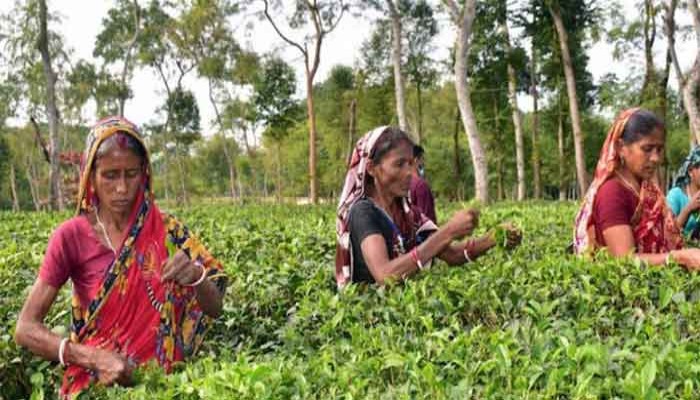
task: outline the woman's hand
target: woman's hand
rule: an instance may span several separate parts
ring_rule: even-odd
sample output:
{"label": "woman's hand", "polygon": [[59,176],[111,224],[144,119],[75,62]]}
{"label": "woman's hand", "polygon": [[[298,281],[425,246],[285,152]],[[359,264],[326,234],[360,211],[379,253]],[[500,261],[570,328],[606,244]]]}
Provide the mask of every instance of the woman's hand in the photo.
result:
{"label": "woman's hand", "polygon": [[461,238],[472,234],[474,230],[478,227],[479,215],[479,211],[475,209],[466,209],[456,212],[448,222],[446,226],[453,238]]}
{"label": "woman's hand", "polygon": [[127,386],[131,384],[131,377],[135,364],[123,355],[119,353],[98,348],[93,348],[92,359],[93,368],[97,373],[98,380],[101,384],[110,385],[117,383],[123,386]]}
{"label": "woman's hand", "polygon": [[[510,250],[515,248],[521,244],[522,238],[522,234],[521,230],[511,223],[507,222],[499,225],[499,227],[492,233],[497,245],[502,246],[506,249]],[[499,231],[503,233],[499,234]]]}
{"label": "woman's hand", "polygon": [[679,264],[683,265],[687,270],[692,271],[696,271],[700,270],[700,249],[694,248],[685,248],[687,249],[674,250],[669,253],[671,259]]}
{"label": "woman's hand", "polygon": [[189,285],[197,281],[203,273],[203,267],[196,265],[182,250],[178,250],[172,258],[168,259],[162,270],[161,281],[166,281],[171,280],[181,285]]}
{"label": "woman's hand", "polygon": [[688,213],[691,213],[699,209],[700,209],[700,190],[699,190],[691,197],[689,199],[688,203],[685,208],[688,210]]}

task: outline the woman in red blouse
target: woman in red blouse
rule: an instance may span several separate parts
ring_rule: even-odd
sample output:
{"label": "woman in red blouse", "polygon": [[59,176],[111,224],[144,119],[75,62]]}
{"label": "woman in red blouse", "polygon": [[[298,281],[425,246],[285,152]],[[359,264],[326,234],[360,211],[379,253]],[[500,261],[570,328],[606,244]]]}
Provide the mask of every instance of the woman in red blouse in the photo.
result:
{"label": "woman in red blouse", "polygon": [[664,195],[657,182],[657,168],[663,160],[665,141],[665,127],[663,122],[650,111],[634,108],[622,112],[612,125],[600,154],[593,181],[587,192],[576,218],[574,248],[578,254],[605,247],[612,256],[620,257],[632,254],[643,261],[656,265],[662,265],[674,261],[691,270],[700,269],[700,249],[684,249],[681,235],[667,206]]}

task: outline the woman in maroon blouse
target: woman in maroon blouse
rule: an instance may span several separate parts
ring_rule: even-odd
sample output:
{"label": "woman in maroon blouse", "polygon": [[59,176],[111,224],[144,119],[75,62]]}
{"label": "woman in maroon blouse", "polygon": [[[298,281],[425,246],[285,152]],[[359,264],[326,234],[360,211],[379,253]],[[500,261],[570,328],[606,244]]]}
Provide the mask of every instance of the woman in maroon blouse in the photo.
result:
{"label": "woman in maroon blouse", "polygon": [[574,243],[575,251],[579,254],[605,247],[614,256],[619,257],[633,254],[638,258],[653,265],[664,265],[672,260],[691,270],[700,268],[700,249],[683,249],[683,241],[657,181],[657,168],[663,159],[665,142],[665,127],[663,122],[650,111],[634,108],[622,112],[613,123],[601,151],[594,178],[576,218]]}

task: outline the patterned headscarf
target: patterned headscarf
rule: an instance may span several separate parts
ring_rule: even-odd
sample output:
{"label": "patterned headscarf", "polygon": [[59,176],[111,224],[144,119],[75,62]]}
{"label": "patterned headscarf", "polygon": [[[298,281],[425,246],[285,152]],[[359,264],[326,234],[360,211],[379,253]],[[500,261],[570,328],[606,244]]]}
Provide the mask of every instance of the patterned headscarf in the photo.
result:
{"label": "patterned headscarf", "polygon": [[[336,215],[336,231],[337,237],[335,274],[338,287],[342,288],[352,281],[353,271],[353,265],[349,227],[349,220],[350,210],[357,200],[363,198],[366,194],[367,171],[372,151],[379,140],[389,127],[381,126],[370,131],[358,140],[351,156]],[[407,240],[407,246],[404,251],[410,250],[412,246],[416,245],[416,235],[421,232],[438,229],[436,225],[415,208],[411,206],[409,198],[405,197],[400,199],[403,211],[396,223],[401,232],[410,231]],[[387,249],[391,253],[394,249]]]}
{"label": "patterned headscarf", "polygon": [[690,180],[689,170],[696,167],[700,167],[700,146],[695,146],[686,157],[680,167],[676,173],[673,186],[681,188],[685,188],[689,184]]}
{"label": "patterned headscarf", "polygon": [[[676,226],[672,215],[666,204],[665,198],[656,181],[650,179],[642,182],[639,202],[633,218],[632,227],[637,251],[641,253],[659,253],[683,247],[682,238]],[[591,224],[591,220],[595,198],[601,186],[614,175],[616,170],[620,167],[620,156],[616,144],[617,140],[621,138],[628,121],[640,108],[633,108],[621,112],[612,125],[601,150],[593,181],[587,191],[580,209],[575,219],[574,234],[574,249],[577,254],[582,254],[595,249],[600,246],[599,239],[595,237],[595,227]]]}

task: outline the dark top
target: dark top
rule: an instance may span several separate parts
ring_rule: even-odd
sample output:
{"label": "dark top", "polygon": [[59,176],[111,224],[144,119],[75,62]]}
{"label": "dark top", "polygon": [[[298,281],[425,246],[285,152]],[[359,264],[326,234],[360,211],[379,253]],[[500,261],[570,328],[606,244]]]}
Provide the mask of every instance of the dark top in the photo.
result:
{"label": "dark top", "polygon": [[434,198],[429,186],[425,180],[418,176],[413,176],[411,180],[410,189],[411,203],[421,211],[426,216],[432,221],[437,224],[436,213],[435,211]]}
{"label": "dark top", "polygon": [[363,282],[374,283],[375,281],[364,259],[361,248],[362,241],[368,236],[374,234],[381,234],[384,238],[388,254],[391,259],[392,252],[390,250],[392,247],[393,229],[391,223],[383,211],[378,208],[371,200],[364,198],[359,200],[350,208],[349,215],[349,226],[351,250],[351,254],[354,266],[352,280],[354,282]]}
{"label": "dark top", "polygon": [[618,225],[627,225],[632,226],[632,219],[636,210],[639,200],[636,194],[629,188],[617,179],[611,178],[604,183],[599,189],[594,200],[591,222],[595,225],[596,237],[599,244],[606,246],[602,232],[608,228]]}

